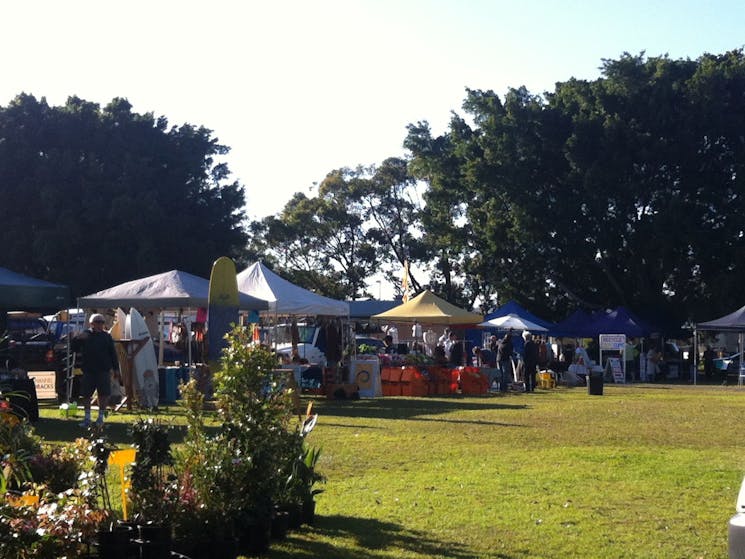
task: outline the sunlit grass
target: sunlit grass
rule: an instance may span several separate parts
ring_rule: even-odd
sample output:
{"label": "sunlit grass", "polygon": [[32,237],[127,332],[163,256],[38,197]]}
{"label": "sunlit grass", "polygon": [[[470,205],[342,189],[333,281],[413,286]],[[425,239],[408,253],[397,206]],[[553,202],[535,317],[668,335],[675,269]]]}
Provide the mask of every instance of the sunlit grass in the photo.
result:
{"label": "sunlit grass", "polygon": [[[354,401],[315,401],[320,420],[308,441],[323,448],[319,469],[329,478],[324,493],[318,496],[316,526],[292,533],[285,542],[274,542],[267,558],[520,558],[723,558],[727,556],[726,528],[745,469],[745,445],[737,424],[745,399],[745,390],[734,388],[649,385],[605,386],[604,396],[591,396],[582,388],[482,397],[394,398]],[[72,419],[61,420],[55,410],[44,410],[36,431],[52,440],[69,440],[82,431]],[[117,444],[128,444],[125,423],[134,421],[133,415],[112,415],[105,430]],[[175,425],[184,423],[173,407],[161,416],[171,418]]]}

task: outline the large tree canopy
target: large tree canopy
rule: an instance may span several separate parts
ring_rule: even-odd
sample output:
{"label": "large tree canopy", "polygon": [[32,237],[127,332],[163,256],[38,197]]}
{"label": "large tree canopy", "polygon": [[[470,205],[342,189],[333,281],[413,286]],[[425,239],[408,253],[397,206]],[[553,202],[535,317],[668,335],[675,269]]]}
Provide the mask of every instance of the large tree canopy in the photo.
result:
{"label": "large tree canopy", "polygon": [[176,268],[207,277],[213,260],[222,255],[238,256],[245,246],[243,187],[229,180],[229,169],[214,159],[227,153],[207,129],[186,125],[169,128],[166,119],[133,113],[127,100],[115,99],[104,108],[72,96],[63,107],[50,107],[45,100],[22,94],[0,111],[0,238],[2,248],[0,262],[4,267],[71,286],[75,295],[86,294],[123,281]]}
{"label": "large tree canopy", "polygon": [[[573,80],[558,84],[555,91],[539,98],[522,89],[509,91],[503,102],[493,92],[469,91],[464,106],[473,124],[454,116],[447,134],[432,138],[426,123],[410,127],[406,145],[412,153],[411,171],[428,184],[426,212],[436,217],[437,232],[424,225],[429,234],[453,231],[440,239],[442,261],[438,268],[440,278],[447,280],[451,268],[459,265],[486,298],[495,289],[558,317],[579,303],[600,306],[626,305],[676,314],[679,319],[715,315],[743,302],[732,298],[745,267],[745,238],[743,232],[745,139],[745,59],[740,49],[720,56],[706,54],[696,61],[628,55],[604,62],[602,77],[592,82]],[[482,278],[488,283],[473,282],[473,277]]]}

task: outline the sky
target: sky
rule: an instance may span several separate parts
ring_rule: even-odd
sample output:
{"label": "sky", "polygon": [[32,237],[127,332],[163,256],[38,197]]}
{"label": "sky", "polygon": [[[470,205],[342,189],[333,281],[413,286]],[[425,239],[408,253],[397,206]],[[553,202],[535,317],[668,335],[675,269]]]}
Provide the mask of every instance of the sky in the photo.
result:
{"label": "sky", "polygon": [[0,37],[3,64],[0,79],[0,107],[22,92],[45,98],[52,105],[62,105],[72,95],[103,106],[116,97],[127,98],[136,112],[165,116],[171,125],[190,124],[207,127],[230,151],[225,160],[246,191],[246,212],[252,220],[278,213],[297,191],[310,196],[326,174],[338,168],[377,165],[389,157],[406,155],[402,145],[408,124],[427,120],[436,134],[444,133],[452,111],[460,112],[466,89],[492,90],[502,96],[512,87],[526,86],[534,95],[553,90],[558,81],[599,78],[602,59],[616,59],[623,53],[695,59],[706,52],[719,54],[745,46],[745,3],[741,0],[612,1],[536,0],[530,3],[496,0],[280,0],[250,1],[133,0],[123,3],[81,0],[4,1]]}

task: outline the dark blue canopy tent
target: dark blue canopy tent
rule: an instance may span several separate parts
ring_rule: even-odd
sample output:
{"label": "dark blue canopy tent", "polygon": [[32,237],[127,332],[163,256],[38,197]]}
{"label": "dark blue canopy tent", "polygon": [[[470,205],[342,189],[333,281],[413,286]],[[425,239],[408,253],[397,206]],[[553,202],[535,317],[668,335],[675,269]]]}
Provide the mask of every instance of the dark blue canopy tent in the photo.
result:
{"label": "dark blue canopy tent", "polygon": [[577,338],[592,337],[593,330],[591,328],[593,318],[591,314],[582,309],[577,309],[563,320],[550,327],[549,334],[554,337],[562,337]]}
{"label": "dark blue canopy tent", "polygon": [[628,337],[646,337],[656,331],[654,327],[646,323],[629,310],[621,306],[613,310],[603,313],[598,313],[594,314],[591,324],[592,338],[601,334],[624,334]]}

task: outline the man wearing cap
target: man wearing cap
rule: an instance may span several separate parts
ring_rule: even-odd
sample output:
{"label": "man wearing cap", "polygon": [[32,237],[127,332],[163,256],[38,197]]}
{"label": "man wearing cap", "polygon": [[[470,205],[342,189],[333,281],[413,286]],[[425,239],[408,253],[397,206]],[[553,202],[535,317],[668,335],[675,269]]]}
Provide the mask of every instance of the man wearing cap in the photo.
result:
{"label": "man wearing cap", "polygon": [[82,397],[84,401],[84,419],[80,426],[89,428],[91,421],[91,400],[94,390],[98,395],[98,402],[99,408],[98,417],[96,422],[99,426],[103,425],[105,412],[111,392],[111,376],[119,374],[119,366],[113,340],[109,333],[104,330],[105,319],[103,315],[95,313],[90,318],[90,327],[73,339],[72,344],[73,351],[82,353]]}

